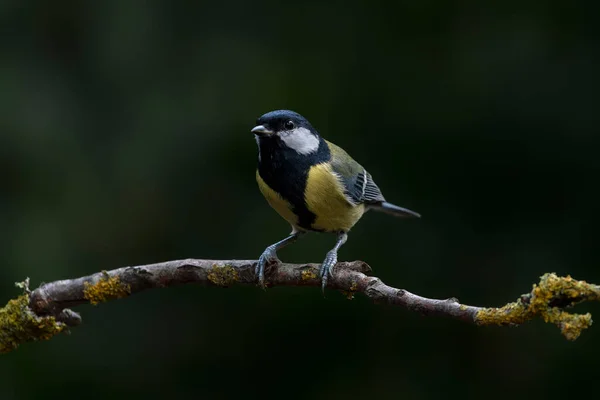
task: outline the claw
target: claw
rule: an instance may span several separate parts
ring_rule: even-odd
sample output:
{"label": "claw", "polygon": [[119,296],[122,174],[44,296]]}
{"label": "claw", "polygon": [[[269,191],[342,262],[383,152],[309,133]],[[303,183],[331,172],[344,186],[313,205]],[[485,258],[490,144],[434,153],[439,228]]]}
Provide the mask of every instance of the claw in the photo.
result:
{"label": "claw", "polygon": [[255,274],[258,278],[258,284],[261,288],[266,289],[265,278],[265,271],[267,263],[271,260],[279,261],[277,257],[276,250],[271,247],[267,247],[260,257],[255,268]]}
{"label": "claw", "polygon": [[321,266],[320,272],[320,276],[322,281],[322,291],[324,295],[325,289],[327,285],[328,277],[332,275],[333,268],[337,262],[337,253],[333,251],[329,251],[324,261]]}
{"label": "claw", "polygon": [[326,274],[322,279],[322,283],[321,287],[323,296],[325,296],[325,290],[327,285],[327,281],[328,279]]}
{"label": "claw", "polygon": [[298,231],[294,229],[293,233],[286,238],[274,244],[267,247],[260,257],[255,268],[255,276],[257,277],[258,283],[263,289],[266,289],[265,278],[265,267],[269,260],[274,260],[280,262],[277,256],[276,251],[294,242],[305,233],[302,231]]}

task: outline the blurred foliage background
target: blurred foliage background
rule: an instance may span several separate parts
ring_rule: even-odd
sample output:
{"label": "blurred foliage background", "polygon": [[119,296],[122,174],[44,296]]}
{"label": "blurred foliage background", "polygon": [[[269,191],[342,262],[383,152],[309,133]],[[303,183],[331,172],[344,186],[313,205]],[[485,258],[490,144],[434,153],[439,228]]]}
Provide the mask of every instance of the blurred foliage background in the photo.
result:
{"label": "blurred foliage background", "polygon": [[[367,260],[386,283],[431,297],[456,297],[468,304],[498,306],[527,291],[542,273],[553,271],[600,284],[597,253],[599,145],[597,14],[575,3],[506,1],[485,7],[476,2],[397,1],[307,2],[252,1],[192,2],[65,1],[49,2],[6,0],[0,2],[0,298],[3,303],[20,293],[12,284],[30,276],[33,284],[89,274],[104,269],[182,258],[257,258],[266,246],[285,236],[290,228],[268,206],[253,181],[257,150],[250,131],[257,116],[274,109],[289,108],[304,114],[325,137],[345,148],[371,172],[389,200],[424,214],[421,221],[400,220],[370,213],[354,229],[339,258]],[[0,396],[1,400],[53,398],[244,398],[269,397],[330,399],[343,397],[424,398],[557,398],[590,392],[599,378],[600,327],[594,326],[571,344],[553,327],[537,321],[518,328],[479,328],[450,320],[423,317],[401,309],[373,305],[361,296],[350,302],[334,291],[323,299],[318,288],[217,288],[183,287],[152,291],[98,307],[82,306],[84,325],[52,341],[25,345],[0,359]],[[331,235],[313,235],[279,254],[289,262],[320,262],[335,240]],[[599,315],[599,306],[581,306]]]}

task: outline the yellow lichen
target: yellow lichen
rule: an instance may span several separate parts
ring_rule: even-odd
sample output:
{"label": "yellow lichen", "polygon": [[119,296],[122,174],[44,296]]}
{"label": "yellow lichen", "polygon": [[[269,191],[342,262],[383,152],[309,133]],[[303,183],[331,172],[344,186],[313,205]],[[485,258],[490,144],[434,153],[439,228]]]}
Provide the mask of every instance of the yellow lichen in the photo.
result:
{"label": "yellow lichen", "polygon": [[577,281],[570,277],[559,277],[553,273],[542,275],[539,284],[534,284],[530,295],[513,303],[508,304],[500,308],[484,308],[477,313],[476,320],[479,325],[497,325],[520,324],[537,316],[541,317],[545,322],[554,324],[560,328],[562,334],[569,340],[576,340],[583,330],[591,326],[592,321],[590,313],[582,315],[569,313],[558,307],[553,306],[553,302],[559,301],[563,306],[570,306],[582,301],[600,300],[600,288],[583,281]]}
{"label": "yellow lichen", "polygon": [[88,282],[84,282],[84,293],[83,291],[84,298],[88,300],[92,305],[96,305],[102,302],[105,302],[112,299],[117,299],[126,297],[131,293],[130,286],[127,284],[122,282],[118,276],[111,277],[106,271],[103,271],[103,277],[97,282],[93,284]]}
{"label": "yellow lichen", "polygon": [[524,306],[520,299],[516,302],[507,304],[500,308],[484,308],[477,313],[476,320],[479,325],[501,325],[520,324],[530,319],[531,319],[532,313],[530,309]]}
{"label": "yellow lichen", "polygon": [[28,341],[47,340],[59,333],[67,329],[66,325],[57,321],[53,316],[37,316],[29,307],[29,294],[23,294],[17,298],[9,301],[6,306],[0,309],[0,353],[6,353],[15,349],[21,344]]}
{"label": "yellow lichen", "polygon": [[214,264],[210,270],[207,277],[213,284],[220,286],[226,287],[238,281],[239,277],[237,270],[231,266],[227,265],[219,266],[218,264]]}
{"label": "yellow lichen", "polygon": [[317,275],[313,270],[312,268],[310,269],[306,269],[301,271],[301,279],[304,281],[313,280],[317,279]]}
{"label": "yellow lichen", "polygon": [[348,300],[352,300],[354,297],[354,295],[358,288],[358,286],[357,282],[354,281],[351,285],[348,291],[342,291],[342,294],[345,295]]}
{"label": "yellow lichen", "polygon": [[553,323],[558,327],[565,338],[572,341],[578,338],[583,330],[591,326],[592,323],[591,314],[587,313],[583,315],[577,314],[571,314],[553,307],[544,317],[545,322]]}

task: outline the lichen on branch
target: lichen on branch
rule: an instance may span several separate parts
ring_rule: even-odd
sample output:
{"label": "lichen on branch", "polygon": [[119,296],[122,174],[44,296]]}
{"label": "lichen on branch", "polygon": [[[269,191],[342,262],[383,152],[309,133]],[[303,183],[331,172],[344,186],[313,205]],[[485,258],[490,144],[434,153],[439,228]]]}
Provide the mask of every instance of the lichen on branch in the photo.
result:
{"label": "lichen on branch", "polygon": [[578,303],[585,301],[600,301],[600,286],[576,280],[569,276],[559,277],[553,273],[546,273],[541,278],[539,284],[534,284],[531,293],[524,295],[516,301],[499,308],[483,308],[477,312],[475,318],[477,325],[518,325],[537,317],[541,317],[545,322],[554,324],[558,327],[565,338],[572,341],[577,339],[583,330],[589,328],[592,323],[591,313],[587,313],[582,315],[569,313],[561,309],[567,307],[571,307]]}
{"label": "lichen on branch", "polygon": [[47,340],[67,329],[66,324],[57,321],[54,316],[38,316],[29,307],[30,298],[28,293],[25,293],[15,299],[9,300],[5,307],[0,308],[0,353],[7,353],[17,348],[20,344],[31,341]]}
{"label": "lichen on branch", "polygon": [[[196,284],[225,287],[236,285],[256,285],[255,260],[217,260],[185,259],[154,264],[120,268],[83,277],[46,283],[31,292],[28,288],[28,281],[18,285],[24,290],[24,294],[10,301],[0,312],[0,354],[16,349],[20,343],[36,340],[46,340],[72,326],[78,325],[82,318],[69,308],[82,304],[95,304],[126,297],[145,290],[188,284]],[[369,275],[370,267],[362,261],[336,263],[327,287],[340,291],[349,298],[360,292],[376,303],[390,304],[423,314],[449,317],[478,325],[518,325],[535,318],[540,318],[557,326],[568,340],[574,340],[593,323],[590,314],[581,315],[570,313],[565,310],[581,302],[600,300],[600,286],[566,277],[559,277],[555,274],[545,274],[529,293],[523,295],[516,301],[497,308],[486,308],[461,304],[455,299],[430,299],[387,285],[377,278]],[[267,265],[266,282],[268,286],[321,286],[317,273],[319,264],[285,264],[271,262]]]}
{"label": "lichen on branch", "polygon": [[90,304],[94,305],[114,299],[117,299],[127,297],[131,292],[129,285],[122,282],[118,276],[110,276],[106,271],[102,271],[103,277],[95,283],[84,282],[84,290],[83,292],[84,298],[90,302]]}
{"label": "lichen on branch", "polygon": [[232,266],[226,265],[222,265],[214,264],[208,273],[207,277],[209,281],[218,286],[227,287],[233,284],[239,280],[238,272]]}

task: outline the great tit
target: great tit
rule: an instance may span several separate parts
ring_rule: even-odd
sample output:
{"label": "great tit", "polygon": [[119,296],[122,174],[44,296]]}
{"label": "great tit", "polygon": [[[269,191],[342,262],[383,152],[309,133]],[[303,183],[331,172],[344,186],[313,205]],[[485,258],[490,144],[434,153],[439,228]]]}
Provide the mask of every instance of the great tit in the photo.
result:
{"label": "great tit", "polygon": [[341,148],[322,138],[308,120],[296,112],[288,110],[277,110],[265,114],[258,118],[256,125],[251,131],[255,136],[259,151],[256,178],[260,190],[268,202],[292,227],[292,232],[288,237],[267,247],[259,258],[255,271],[260,286],[265,287],[265,267],[269,259],[277,259],[276,251],[296,241],[308,231],[337,233],[337,241],[332,250],[328,252],[320,270],[323,291],[326,287],[328,277],[337,261],[337,251],[347,240],[347,234],[365,212],[371,209],[402,217],[421,217],[418,213],[387,202],[370,174]]}

